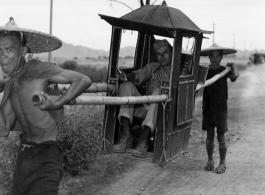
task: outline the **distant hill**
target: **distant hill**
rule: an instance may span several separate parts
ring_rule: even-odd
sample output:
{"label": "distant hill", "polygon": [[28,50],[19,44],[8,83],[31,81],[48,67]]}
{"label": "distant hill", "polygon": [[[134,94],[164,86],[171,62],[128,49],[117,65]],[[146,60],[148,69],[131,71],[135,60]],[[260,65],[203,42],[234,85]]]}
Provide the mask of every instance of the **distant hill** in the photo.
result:
{"label": "distant hill", "polygon": [[[71,44],[65,43],[63,43],[62,47],[56,51],[52,52],[52,59],[56,61],[57,62],[62,62],[67,60],[78,59],[84,59],[95,58],[95,59],[107,57],[109,56],[109,51],[93,49],[83,46],[75,46]],[[131,46],[127,46],[125,47],[120,49],[120,57],[133,56],[135,52],[135,48]],[[45,53],[41,54],[34,54],[35,59],[37,57],[42,60],[47,60],[48,58],[48,53]]]}
{"label": "distant hill", "polygon": [[109,54],[109,52],[103,50],[99,50],[93,49],[87,47],[81,46],[75,46],[71,44],[63,43],[63,46],[59,49],[53,52],[54,55],[60,57],[66,57],[72,59],[76,57],[79,58],[87,58],[85,57],[94,58],[98,58],[98,56],[108,56]]}
{"label": "distant hill", "polygon": [[[67,60],[71,60],[75,59],[79,60],[92,58],[95,59],[104,58],[108,58],[109,54],[109,51],[101,50],[94,49],[83,46],[75,46],[71,44],[65,43],[63,43],[63,46],[59,49],[53,52],[52,53],[52,61],[56,62],[57,63],[62,63]],[[134,57],[135,53],[135,47],[129,46],[127,46],[120,49],[120,57],[123,57],[122,58],[131,56]],[[236,55],[237,58],[249,58],[249,56],[255,51],[250,51],[248,50],[244,51],[239,49]],[[47,61],[48,57],[48,53],[45,53],[41,54],[34,54],[34,58],[39,58],[40,60]],[[259,51],[254,52],[265,53],[264,49]]]}

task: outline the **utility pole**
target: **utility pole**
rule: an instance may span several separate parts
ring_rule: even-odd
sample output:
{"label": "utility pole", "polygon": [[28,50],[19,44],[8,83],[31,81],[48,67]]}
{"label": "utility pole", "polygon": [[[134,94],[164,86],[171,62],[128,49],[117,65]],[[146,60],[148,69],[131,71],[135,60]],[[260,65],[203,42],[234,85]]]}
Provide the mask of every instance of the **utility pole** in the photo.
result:
{"label": "utility pole", "polygon": [[244,40],[244,57],[246,57],[246,40]]}
{"label": "utility pole", "polygon": [[[50,7],[50,34],[52,34],[52,16],[53,4],[53,0],[51,0]],[[48,62],[52,61],[51,60],[51,52],[49,52],[48,55]]]}
{"label": "utility pole", "polygon": [[233,49],[235,49],[235,34],[233,34]]}
{"label": "utility pole", "polygon": [[215,23],[213,23],[213,44],[215,43],[215,39],[214,41],[215,37]]}

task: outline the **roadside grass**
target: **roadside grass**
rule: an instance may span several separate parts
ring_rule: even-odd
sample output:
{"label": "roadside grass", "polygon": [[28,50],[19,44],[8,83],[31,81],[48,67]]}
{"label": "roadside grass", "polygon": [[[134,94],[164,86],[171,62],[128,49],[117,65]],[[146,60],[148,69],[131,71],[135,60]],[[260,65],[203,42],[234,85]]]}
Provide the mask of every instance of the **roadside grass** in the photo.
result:
{"label": "roadside grass", "polygon": [[[73,164],[73,167],[78,169],[76,173],[69,169],[65,169],[63,173],[63,177],[60,183],[59,192],[60,195],[84,195],[95,194],[104,186],[106,186],[115,181],[115,178],[120,177],[132,167],[136,163],[130,159],[110,154],[104,154],[101,148],[102,141],[101,139],[102,127],[104,119],[104,105],[88,105],[86,106],[65,106],[65,120],[68,121],[66,126],[69,131],[77,131],[76,137],[79,142],[73,152],[73,148],[63,148],[64,154],[75,162],[79,161],[72,154],[80,154],[82,163]],[[105,95],[97,93],[98,94],[82,94],[87,96],[94,95]],[[90,148],[84,149],[83,145],[89,145]],[[73,133],[71,137],[73,139]]]}
{"label": "roadside grass", "polygon": [[13,173],[15,166],[15,161],[18,147],[19,143],[19,132],[11,132],[9,136],[6,138],[0,138],[0,194],[6,195],[10,192],[11,188],[11,184],[13,175]]}

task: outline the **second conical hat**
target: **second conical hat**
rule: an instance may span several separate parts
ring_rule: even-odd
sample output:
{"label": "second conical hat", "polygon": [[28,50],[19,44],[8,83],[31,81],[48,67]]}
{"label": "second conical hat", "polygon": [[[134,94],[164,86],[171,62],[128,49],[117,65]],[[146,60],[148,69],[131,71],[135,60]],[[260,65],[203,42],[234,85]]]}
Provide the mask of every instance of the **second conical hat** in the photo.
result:
{"label": "second conical hat", "polygon": [[200,55],[203,56],[207,56],[209,55],[209,51],[217,50],[221,50],[223,51],[223,55],[233,54],[237,52],[237,50],[221,46],[215,43],[210,47],[205,49],[203,49],[201,50]]}

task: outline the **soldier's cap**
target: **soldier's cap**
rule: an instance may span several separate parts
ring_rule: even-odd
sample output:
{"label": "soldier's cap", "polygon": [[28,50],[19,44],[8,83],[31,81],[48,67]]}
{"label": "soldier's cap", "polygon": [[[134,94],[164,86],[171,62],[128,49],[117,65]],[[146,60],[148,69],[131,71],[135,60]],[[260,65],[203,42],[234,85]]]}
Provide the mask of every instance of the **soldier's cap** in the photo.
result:
{"label": "soldier's cap", "polygon": [[21,37],[21,41],[22,39],[26,39],[26,45],[28,48],[28,53],[38,53],[54,51],[62,46],[62,41],[56,37],[50,34],[28,29],[18,27],[15,22],[12,16],[10,19],[8,23],[4,26],[0,26],[0,35],[3,34],[11,34],[14,32],[20,33]]}
{"label": "soldier's cap", "polygon": [[165,39],[161,40],[155,40],[155,42],[153,46],[154,46],[154,50],[156,51],[163,47],[170,46],[171,47],[170,43]]}
{"label": "soldier's cap", "polygon": [[223,54],[224,55],[233,54],[237,52],[237,50],[225,47],[219,45],[218,46],[215,42],[211,47],[204,49],[201,50],[200,55],[201,56],[209,56],[209,52],[211,51],[218,50],[220,51],[221,50]]}

